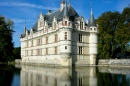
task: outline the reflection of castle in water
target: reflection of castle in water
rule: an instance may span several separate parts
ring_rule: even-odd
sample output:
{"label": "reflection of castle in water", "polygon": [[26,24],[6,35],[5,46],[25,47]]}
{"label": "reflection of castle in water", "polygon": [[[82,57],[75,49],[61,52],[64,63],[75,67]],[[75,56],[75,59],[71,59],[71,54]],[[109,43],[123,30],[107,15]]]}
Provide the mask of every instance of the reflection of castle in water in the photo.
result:
{"label": "reflection of castle in water", "polygon": [[38,67],[26,66],[22,66],[21,71],[21,86],[97,86],[97,82],[96,73],[95,67],[90,67],[77,69],[61,68],[48,68]]}

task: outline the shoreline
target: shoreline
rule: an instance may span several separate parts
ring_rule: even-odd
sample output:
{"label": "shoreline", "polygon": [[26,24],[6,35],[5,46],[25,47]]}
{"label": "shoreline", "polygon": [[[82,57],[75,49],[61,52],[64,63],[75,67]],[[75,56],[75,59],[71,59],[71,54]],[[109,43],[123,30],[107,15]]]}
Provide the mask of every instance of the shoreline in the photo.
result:
{"label": "shoreline", "polygon": [[[40,63],[42,64],[34,63],[21,63],[21,59],[16,59],[15,61],[9,62],[10,61],[6,62],[0,62],[0,64],[4,64],[7,65],[5,64],[10,65],[15,65],[19,66],[17,65],[22,66],[22,65],[31,66],[42,66],[47,67],[62,68],[74,68],[89,67],[107,67],[110,68],[108,67],[113,68],[130,68],[130,64],[129,66],[130,62],[130,59],[104,59],[98,60],[98,64],[96,65],[81,65],[67,66],[58,65],[52,64],[48,64]],[[125,61],[125,65],[124,62],[123,61]]]}

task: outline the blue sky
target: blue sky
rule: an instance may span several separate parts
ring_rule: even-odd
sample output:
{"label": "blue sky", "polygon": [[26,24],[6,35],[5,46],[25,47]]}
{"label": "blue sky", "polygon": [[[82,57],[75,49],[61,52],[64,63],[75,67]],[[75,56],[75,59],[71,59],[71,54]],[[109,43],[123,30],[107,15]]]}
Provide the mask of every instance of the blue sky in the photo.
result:
{"label": "blue sky", "polygon": [[[19,47],[20,45],[20,34],[23,33],[23,29],[25,24],[25,18],[26,20],[26,25],[27,29],[29,29],[33,26],[37,19],[37,14],[38,16],[41,11],[45,14],[46,14],[48,9],[53,10],[51,11],[57,10],[60,6],[60,4],[61,0],[0,0],[0,15],[2,15],[6,17],[7,18],[9,18],[14,21],[14,30],[16,31],[13,35],[13,40],[15,47]],[[75,10],[79,13],[79,15],[83,16],[85,19],[89,19],[90,11],[90,4],[92,1],[92,6],[95,19],[96,18],[98,18],[103,12],[110,11],[117,11],[122,12],[123,8],[127,7],[130,2],[130,0],[70,0],[66,0],[71,2],[71,4]]]}

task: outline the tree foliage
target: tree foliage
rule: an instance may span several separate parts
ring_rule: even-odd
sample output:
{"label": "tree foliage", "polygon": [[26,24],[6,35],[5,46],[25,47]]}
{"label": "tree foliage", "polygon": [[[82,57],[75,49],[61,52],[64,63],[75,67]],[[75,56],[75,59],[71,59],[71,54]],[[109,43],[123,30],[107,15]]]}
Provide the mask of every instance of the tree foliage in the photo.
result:
{"label": "tree foliage", "polygon": [[13,55],[15,59],[21,59],[21,53],[20,55],[21,51],[21,47],[15,47],[13,51]]}
{"label": "tree foliage", "polygon": [[13,44],[12,40],[13,28],[13,21],[12,21],[9,19],[4,18],[6,17],[0,16],[0,62],[5,61],[12,59],[13,55]]}
{"label": "tree foliage", "polygon": [[117,12],[113,12],[109,11],[102,14],[97,20],[98,27],[99,31],[98,38],[98,58],[114,58],[116,55],[115,51],[116,52],[120,47],[121,51],[122,52],[126,52],[126,45],[130,40],[130,23],[128,19],[130,15],[130,8],[125,8],[122,13]]}

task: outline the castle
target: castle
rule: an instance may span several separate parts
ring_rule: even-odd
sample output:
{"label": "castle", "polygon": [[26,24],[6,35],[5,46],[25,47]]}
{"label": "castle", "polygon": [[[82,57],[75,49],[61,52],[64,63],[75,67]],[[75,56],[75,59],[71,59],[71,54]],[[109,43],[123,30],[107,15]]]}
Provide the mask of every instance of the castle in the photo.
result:
{"label": "castle", "polygon": [[21,40],[21,53],[22,63],[27,63],[27,64],[31,63],[38,64],[45,64],[59,66],[78,66],[95,65],[96,58],[97,52],[97,37],[98,29],[96,24],[94,18],[92,11],[92,7],[90,13],[90,20],[85,22],[85,19],[76,12],[72,6],[65,1],[63,0],[60,4],[60,8],[57,10],[53,12],[52,13],[49,9],[47,14],[43,14],[41,11],[39,18],[38,19],[32,28],[29,30],[26,29],[26,25],[24,28],[24,32],[25,33],[21,34],[20,42]]}

